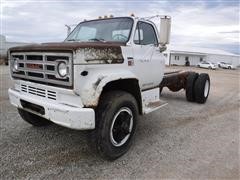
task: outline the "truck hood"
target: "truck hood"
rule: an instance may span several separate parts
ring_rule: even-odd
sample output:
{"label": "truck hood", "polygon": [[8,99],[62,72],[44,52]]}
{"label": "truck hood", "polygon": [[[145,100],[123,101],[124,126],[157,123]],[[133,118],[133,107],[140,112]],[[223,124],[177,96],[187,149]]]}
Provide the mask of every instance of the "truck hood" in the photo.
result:
{"label": "truck hood", "polygon": [[124,60],[122,53],[121,46],[126,46],[126,43],[112,42],[63,42],[61,43],[51,43],[35,44],[10,48],[10,53],[15,52],[72,52],[77,54],[81,54],[82,55],[75,59],[75,63],[93,63],[97,64],[101,63],[122,63]]}
{"label": "truck hood", "polygon": [[105,48],[109,49],[113,48],[114,49],[119,48],[120,50],[120,46],[126,46],[126,43],[116,42],[68,42],[54,43],[54,42],[52,43],[33,44],[32,45],[20,46],[14,47],[9,49],[11,53],[12,52],[22,52],[41,51],[74,51],[78,49],[84,48],[88,48],[105,49]]}

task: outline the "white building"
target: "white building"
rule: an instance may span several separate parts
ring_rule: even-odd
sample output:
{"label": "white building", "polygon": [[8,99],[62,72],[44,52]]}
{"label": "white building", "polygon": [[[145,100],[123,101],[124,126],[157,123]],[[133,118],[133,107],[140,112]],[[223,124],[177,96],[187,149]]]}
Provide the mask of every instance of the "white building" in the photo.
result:
{"label": "white building", "polygon": [[1,35],[0,36],[0,59],[2,59],[6,58],[7,54],[7,50],[12,47],[26,45],[30,43],[16,42],[9,42],[7,41],[5,36]]}
{"label": "white building", "polygon": [[172,45],[168,46],[168,50],[163,54],[167,57],[166,64],[167,65],[185,65],[186,61],[190,61],[190,66],[194,66],[198,64],[201,61],[209,61],[215,63],[220,62],[224,62],[233,64],[235,66],[240,66],[240,55],[233,54],[222,50],[212,49],[207,48],[189,47],[183,47],[171,46]]}

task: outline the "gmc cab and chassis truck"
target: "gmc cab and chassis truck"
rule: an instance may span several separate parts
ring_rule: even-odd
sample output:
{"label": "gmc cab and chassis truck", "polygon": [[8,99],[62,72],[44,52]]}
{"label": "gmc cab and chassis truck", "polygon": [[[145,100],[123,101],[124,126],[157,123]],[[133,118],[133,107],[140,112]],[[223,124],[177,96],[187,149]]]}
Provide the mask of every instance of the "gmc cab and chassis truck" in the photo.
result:
{"label": "gmc cab and chassis truck", "polygon": [[163,107],[166,103],[160,100],[160,95],[163,88],[167,87],[172,91],[186,90],[186,97],[188,101],[203,103],[207,100],[210,88],[210,80],[208,74],[199,74],[194,72],[182,71],[164,73],[165,59],[163,53],[169,40],[171,18],[167,16],[155,16],[160,18],[160,34],[153,22],[145,18],[130,17],[102,18],[80,22],[63,43],[47,43],[11,48],[8,53],[10,65],[11,76],[15,85],[9,89],[10,103],[17,107],[21,118],[34,126],[46,126],[53,123],[69,128],[79,130],[89,130],[95,146],[100,155],[109,160],[113,160],[123,155],[130,147],[137,123],[138,116],[146,114]]}

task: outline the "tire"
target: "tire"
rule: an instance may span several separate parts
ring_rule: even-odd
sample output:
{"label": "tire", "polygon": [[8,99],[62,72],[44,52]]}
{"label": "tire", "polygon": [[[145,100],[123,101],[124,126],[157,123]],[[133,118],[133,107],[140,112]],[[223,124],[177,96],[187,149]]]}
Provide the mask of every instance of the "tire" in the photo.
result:
{"label": "tire", "polygon": [[[94,139],[97,151],[105,159],[110,160],[114,160],[125,154],[131,146],[132,140],[136,127],[138,116],[138,108],[136,100],[132,95],[126,92],[122,91],[111,91],[106,93],[101,96],[99,104],[96,110],[96,128],[94,131]],[[123,118],[118,119],[119,115]],[[131,131],[126,135],[127,131]],[[129,112],[133,113],[130,116]],[[127,120],[128,116],[131,118]]]}
{"label": "tire", "polygon": [[231,66],[229,66],[228,69],[231,69]]}
{"label": "tire", "polygon": [[22,119],[32,125],[37,127],[46,126],[52,124],[52,122],[41,117],[34,114],[18,108],[19,115],[20,115]]}
{"label": "tire", "polygon": [[4,64],[7,66],[9,65],[8,60],[7,61],[6,59]]}
{"label": "tire", "polygon": [[208,69],[212,69],[211,65],[210,67],[209,65]]}
{"label": "tire", "polygon": [[200,68],[200,65],[197,65],[198,68]]}
{"label": "tire", "polygon": [[192,102],[196,101],[195,100],[195,96],[194,89],[195,82],[197,79],[199,75],[198,73],[192,72],[188,75],[186,85],[186,97],[187,101]]}
{"label": "tire", "polygon": [[195,100],[197,103],[201,103],[201,104],[205,103],[208,97],[210,89],[210,79],[208,74],[204,73],[203,73],[199,75],[196,81],[194,86]]}

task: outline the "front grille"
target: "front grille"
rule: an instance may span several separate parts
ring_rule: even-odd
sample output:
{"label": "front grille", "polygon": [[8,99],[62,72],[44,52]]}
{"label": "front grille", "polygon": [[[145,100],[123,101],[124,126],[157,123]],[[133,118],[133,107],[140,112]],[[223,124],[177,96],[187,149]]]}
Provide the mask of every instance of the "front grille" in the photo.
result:
{"label": "front grille", "polygon": [[21,92],[26,93],[33,95],[34,95],[45,98],[53,100],[56,100],[57,96],[57,93],[54,91],[44,89],[40,88],[38,88],[31,86],[23,84],[21,84]]}
{"label": "front grille", "polygon": [[[12,65],[14,60],[17,60],[18,66],[18,70],[16,71],[11,70],[12,77],[15,78],[31,81],[43,84],[45,84],[62,87],[72,87],[72,67],[73,69],[72,62],[72,54],[70,53],[41,53],[37,52],[35,53],[31,52],[31,53],[24,52],[22,53],[12,53],[11,56],[11,61],[12,59],[11,67]],[[66,63],[68,67],[68,76],[61,78],[58,74],[57,70],[57,66],[60,61],[62,62],[62,61]],[[13,69],[13,67],[10,68]]]}

